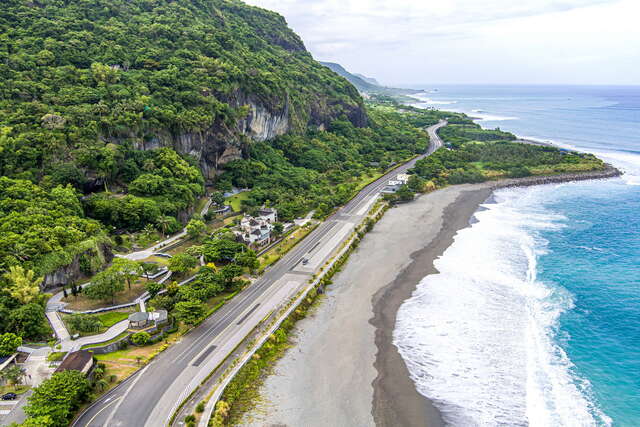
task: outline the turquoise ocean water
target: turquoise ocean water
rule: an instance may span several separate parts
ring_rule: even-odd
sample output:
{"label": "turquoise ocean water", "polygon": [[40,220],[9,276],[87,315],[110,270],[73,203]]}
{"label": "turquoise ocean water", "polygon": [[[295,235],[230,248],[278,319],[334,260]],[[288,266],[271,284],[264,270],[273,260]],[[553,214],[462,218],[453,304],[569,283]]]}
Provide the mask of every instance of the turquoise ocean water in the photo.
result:
{"label": "turquoise ocean water", "polygon": [[640,87],[446,86],[420,94],[421,105],[464,112],[481,119],[478,123],[487,128],[499,127],[521,136],[552,142],[599,155],[625,172],[623,177],[605,181],[591,181],[498,191],[476,214],[473,225],[459,233],[454,243],[436,263],[441,274],[425,278],[411,299],[401,307],[394,337],[419,391],[436,402],[446,421],[454,425],[526,425],[539,426],[640,425]]}

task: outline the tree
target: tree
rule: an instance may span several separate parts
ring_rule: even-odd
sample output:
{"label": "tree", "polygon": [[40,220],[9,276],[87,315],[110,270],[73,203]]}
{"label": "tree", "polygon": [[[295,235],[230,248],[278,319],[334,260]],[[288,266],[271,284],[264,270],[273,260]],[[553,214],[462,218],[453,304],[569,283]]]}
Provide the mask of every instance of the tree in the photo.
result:
{"label": "tree", "polygon": [[169,259],[168,266],[169,270],[175,273],[181,274],[186,272],[197,266],[198,262],[197,258],[191,255],[185,253],[181,253],[176,255]]}
{"label": "tree", "polygon": [[47,323],[43,308],[40,304],[33,303],[28,304],[19,306],[19,307],[11,311],[8,328],[25,339],[35,340],[43,337],[48,332]]}
{"label": "tree", "polygon": [[248,250],[242,253],[241,253],[236,256],[236,264],[241,266],[246,267],[252,272],[260,267],[260,263],[255,252],[252,250]]}
{"label": "tree", "polygon": [[407,185],[402,185],[397,191],[395,194],[400,201],[409,201],[413,200],[414,196],[414,194],[409,188]]}
{"label": "tree", "polygon": [[219,191],[216,191],[211,194],[210,198],[214,205],[220,206],[224,205],[225,199],[223,193]]}
{"label": "tree", "polygon": [[422,178],[416,175],[410,175],[407,186],[408,185],[409,189],[415,192],[421,193],[424,189],[426,181]]}
{"label": "tree", "polygon": [[205,308],[204,304],[198,301],[183,301],[177,303],[174,308],[176,318],[182,321],[186,324],[194,324],[198,322],[205,314]]}
{"label": "tree", "polygon": [[34,271],[30,270],[26,270],[21,266],[14,265],[9,267],[9,272],[4,274],[5,279],[9,282],[9,291],[10,295],[22,304],[27,304],[34,300],[38,295],[40,291],[39,285],[43,282],[43,277],[35,277]]}
{"label": "tree", "polygon": [[17,365],[13,365],[0,371],[0,377],[9,383],[13,385],[17,390],[17,386],[21,384],[24,378],[25,373],[21,367]]}
{"label": "tree", "polygon": [[101,392],[108,388],[109,384],[106,380],[101,378],[95,382],[95,387]]}
{"label": "tree", "polygon": [[149,342],[150,338],[150,334],[146,332],[142,331],[136,333],[131,336],[131,340],[135,345],[139,346],[143,346],[147,344]]}
{"label": "tree", "polygon": [[131,289],[131,281],[137,278],[142,274],[142,270],[141,263],[137,261],[127,259],[127,258],[118,257],[113,260],[112,268],[120,274],[125,279],[129,289]]}
{"label": "tree", "polygon": [[90,383],[80,371],[70,370],[65,372],[54,373],[51,377],[35,388],[33,393],[28,399],[28,404],[23,408],[26,414],[33,418],[49,416],[54,426],[66,426],[76,409],[87,400],[90,390]]}
{"label": "tree", "polygon": [[172,222],[172,218],[163,214],[156,219],[156,224],[159,226],[163,236],[164,238],[166,235],[167,229],[168,229]]}
{"label": "tree", "polygon": [[203,247],[202,252],[206,262],[228,261],[232,261],[238,253],[242,252],[246,247],[245,245],[226,238],[217,238],[206,241]]}
{"label": "tree", "polygon": [[274,233],[276,236],[280,236],[283,233],[284,227],[283,223],[277,222],[273,224],[273,229]]}
{"label": "tree", "polygon": [[116,271],[111,269],[107,269],[95,275],[90,285],[89,285],[84,288],[84,292],[87,297],[91,299],[106,300],[111,300],[112,305],[115,301],[115,296],[120,292],[124,290],[124,277]]}
{"label": "tree", "polygon": [[186,231],[190,238],[195,239],[202,235],[206,230],[206,224],[202,220],[196,219],[191,219],[186,226]]}
{"label": "tree", "polygon": [[18,347],[22,345],[22,338],[14,333],[7,333],[0,335],[0,356],[8,356],[12,355],[16,351]]}
{"label": "tree", "polygon": [[149,280],[151,274],[156,272],[158,270],[158,266],[156,264],[148,262],[144,263],[144,261],[141,265],[141,268],[142,272],[147,280]]}
{"label": "tree", "polygon": [[164,285],[160,283],[150,281],[145,284],[145,287],[150,296],[150,298],[153,298],[158,295],[159,292],[163,289],[164,289]]}
{"label": "tree", "polygon": [[98,332],[104,327],[101,321],[97,318],[93,316],[86,314],[75,314],[68,317],[66,321],[72,331],[76,333],[78,332],[89,333]]}
{"label": "tree", "polygon": [[225,286],[228,287],[232,283],[234,279],[242,274],[243,270],[239,265],[233,264],[228,264],[220,269],[220,273],[223,278],[225,282]]}

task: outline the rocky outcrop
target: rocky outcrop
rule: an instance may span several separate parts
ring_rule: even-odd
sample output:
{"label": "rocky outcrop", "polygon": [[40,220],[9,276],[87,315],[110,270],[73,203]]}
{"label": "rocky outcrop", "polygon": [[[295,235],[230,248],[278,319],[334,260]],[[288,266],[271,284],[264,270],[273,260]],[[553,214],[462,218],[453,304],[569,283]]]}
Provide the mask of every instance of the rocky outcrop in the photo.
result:
{"label": "rocky outcrop", "polygon": [[516,178],[501,180],[496,183],[495,188],[520,187],[558,183],[588,180],[613,178],[622,175],[621,171],[610,165],[608,163],[604,169],[577,173],[564,173],[556,175],[538,176],[533,176],[521,178]]}
{"label": "rocky outcrop", "polygon": [[136,149],[147,150],[168,146],[183,154],[189,155],[198,160],[205,179],[210,180],[216,176],[227,162],[243,158],[251,141],[267,141],[289,132],[302,132],[311,127],[323,130],[329,127],[330,123],[340,116],[345,115],[355,126],[362,127],[367,125],[366,113],[362,105],[358,104],[353,105],[330,102],[322,96],[310,101],[305,111],[292,112],[288,95],[284,94],[282,99],[266,100],[235,90],[231,95],[222,98],[231,108],[238,109],[245,108],[248,112],[232,126],[217,120],[209,129],[199,132],[189,132],[173,135],[166,131],[158,131],[150,138],[143,140],[130,135]]}
{"label": "rocky outcrop", "polygon": [[86,256],[94,257],[101,256],[105,263],[109,263],[113,258],[113,254],[109,245],[100,245],[99,250],[101,251],[101,255],[96,254],[91,250],[75,256],[70,264],[63,266],[52,272],[45,274],[44,279],[40,286],[42,290],[68,284],[81,279],[84,275],[81,269],[80,261],[81,257]]}

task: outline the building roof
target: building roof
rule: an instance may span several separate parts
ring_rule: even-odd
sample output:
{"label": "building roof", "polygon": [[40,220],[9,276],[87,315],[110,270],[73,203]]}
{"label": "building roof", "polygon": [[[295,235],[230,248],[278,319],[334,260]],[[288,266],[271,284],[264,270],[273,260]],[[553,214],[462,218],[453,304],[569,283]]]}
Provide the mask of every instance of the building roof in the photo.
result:
{"label": "building roof", "polygon": [[264,207],[259,210],[260,213],[275,213],[275,209],[274,208],[270,208]]}
{"label": "building roof", "polygon": [[83,371],[89,363],[93,363],[93,353],[89,351],[85,350],[80,350],[68,354],[67,356],[54,372],[61,372],[69,370],[74,370]]}
{"label": "building roof", "polygon": [[162,322],[168,319],[168,314],[166,310],[159,309],[150,313],[150,318],[157,322]]}
{"label": "building roof", "polygon": [[128,320],[131,322],[137,322],[144,321],[149,319],[149,313],[145,312],[136,312],[129,315]]}

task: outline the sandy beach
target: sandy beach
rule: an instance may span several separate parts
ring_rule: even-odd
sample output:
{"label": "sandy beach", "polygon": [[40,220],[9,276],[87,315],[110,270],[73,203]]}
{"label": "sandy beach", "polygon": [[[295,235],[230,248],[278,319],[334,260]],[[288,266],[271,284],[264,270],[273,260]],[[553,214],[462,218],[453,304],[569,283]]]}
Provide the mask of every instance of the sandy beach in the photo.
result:
{"label": "sandy beach", "polygon": [[397,309],[425,275],[433,272],[433,260],[447,248],[458,229],[466,227],[477,206],[488,198],[495,183],[449,187],[423,196],[415,201],[389,210],[373,230],[365,237],[340,274],[336,276],[324,299],[312,315],[297,324],[296,344],[276,365],[274,374],[268,377],[261,391],[263,398],[255,410],[245,416],[242,425],[263,426],[283,425],[290,426],[368,426],[372,425],[439,426],[443,424],[438,411],[416,391],[402,359],[391,341]]}

